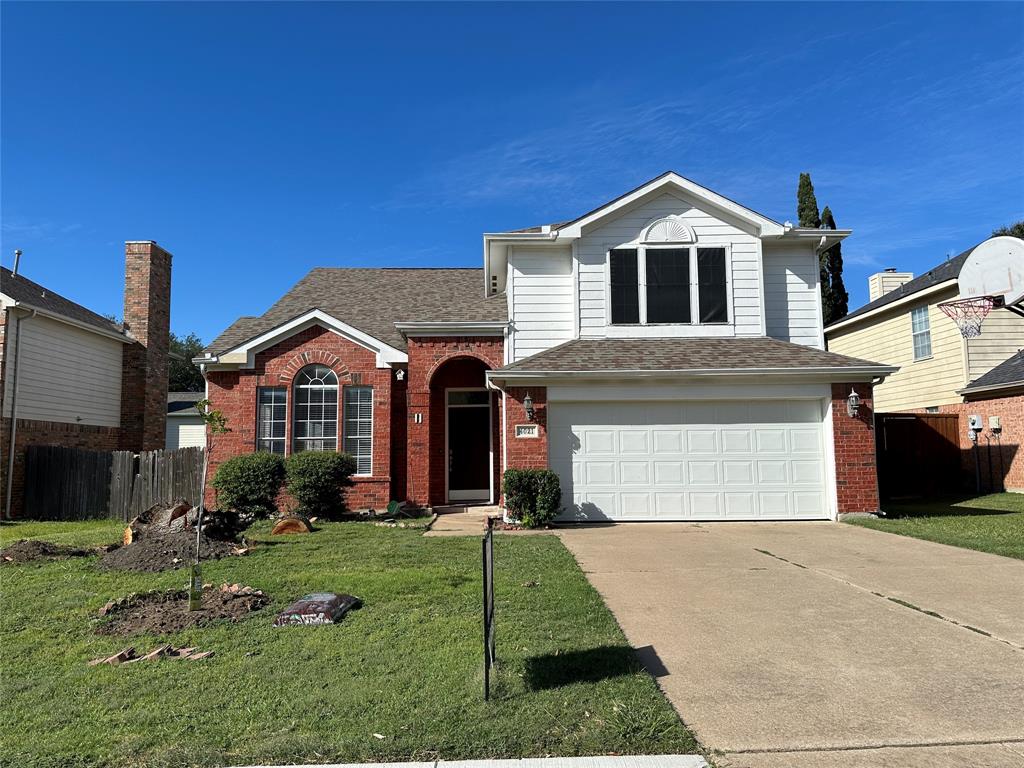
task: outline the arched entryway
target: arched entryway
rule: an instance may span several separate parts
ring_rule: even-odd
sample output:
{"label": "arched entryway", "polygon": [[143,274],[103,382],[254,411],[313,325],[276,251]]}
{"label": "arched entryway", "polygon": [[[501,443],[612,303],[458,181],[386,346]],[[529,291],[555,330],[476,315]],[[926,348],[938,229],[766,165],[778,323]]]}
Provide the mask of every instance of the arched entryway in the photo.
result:
{"label": "arched entryway", "polygon": [[495,392],[486,388],[485,373],[490,367],[476,357],[456,357],[443,362],[434,372],[430,380],[430,498],[432,504],[491,503],[495,498],[496,463],[498,439],[498,401]]}

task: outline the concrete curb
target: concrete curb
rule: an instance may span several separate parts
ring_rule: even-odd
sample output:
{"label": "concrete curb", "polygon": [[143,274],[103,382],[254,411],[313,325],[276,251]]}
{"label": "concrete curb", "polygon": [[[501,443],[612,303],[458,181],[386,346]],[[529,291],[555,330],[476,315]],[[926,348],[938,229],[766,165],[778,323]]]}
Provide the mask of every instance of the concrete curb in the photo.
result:
{"label": "concrete curb", "polygon": [[[643,756],[610,756],[535,758],[484,760],[382,763],[299,765],[290,768],[708,768],[708,763],[700,755],[647,755]],[[242,766],[241,768],[273,768],[269,766]]]}

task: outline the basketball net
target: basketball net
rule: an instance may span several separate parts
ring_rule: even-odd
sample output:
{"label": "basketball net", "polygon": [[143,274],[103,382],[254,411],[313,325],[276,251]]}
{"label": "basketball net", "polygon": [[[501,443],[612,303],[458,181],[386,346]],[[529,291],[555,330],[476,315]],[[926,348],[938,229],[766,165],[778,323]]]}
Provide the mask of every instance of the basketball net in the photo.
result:
{"label": "basketball net", "polygon": [[980,335],[982,323],[992,309],[995,303],[993,297],[986,296],[955,300],[938,304],[941,311],[956,323],[963,338],[973,338]]}

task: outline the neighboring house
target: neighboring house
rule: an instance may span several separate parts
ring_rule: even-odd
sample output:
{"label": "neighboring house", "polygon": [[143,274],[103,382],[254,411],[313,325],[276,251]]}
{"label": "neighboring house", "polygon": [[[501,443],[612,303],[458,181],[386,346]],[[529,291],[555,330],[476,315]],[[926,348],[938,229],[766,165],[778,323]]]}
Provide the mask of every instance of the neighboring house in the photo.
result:
{"label": "neighboring house", "polygon": [[[221,334],[196,361],[205,371],[209,400],[226,415],[231,432],[213,437],[210,473],[227,457],[253,451],[343,450],[355,455],[358,468],[351,506],[381,508],[392,498],[429,506],[465,501],[497,502],[502,474],[508,468],[552,468],[561,478],[566,518],[593,520],[825,519],[878,509],[871,410],[872,384],[896,368],[825,351],[819,300],[818,253],[850,234],[843,230],[809,230],[781,224],[673,173],[667,173],[569,222],[484,235],[484,269],[314,269],[262,315],[242,317]],[[847,401],[853,389],[861,400],[858,409]]]}
{"label": "neighboring house", "polygon": [[1007,309],[995,309],[985,319],[980,337],[964,339],[953,321],[946,317],[938,307],[940,303],[959,298],[957,278],[972,248],[916,278],[909,273],[883,272],[869,278],[870,302],[825,328],[828,350],[846,355],[870,357],[898,367],[899,371],[875,387],[875,410],[880,413],[915,411],[941,412],[963,402],[962,390],[1024,347],[1024,318]]}
{"label": "neighboring house", "polygon": [[169,392],[167,396],[166,450],[175,450],[179,448],[194,447],[205,448],[205,422],[194,405],[203,398],[202,393],[186,392]]}
{"label": "neighboring house", "polygon": [[118,324],[6,268],[0,268],[0,461],[5,515],[31,516],[32,510],[22,510],[25,450],[28,445],[59,445],[96,450],[146,450],[164,447],[169,330],[171,255],[149,240],[126,242],[124,305],[124,326]]}

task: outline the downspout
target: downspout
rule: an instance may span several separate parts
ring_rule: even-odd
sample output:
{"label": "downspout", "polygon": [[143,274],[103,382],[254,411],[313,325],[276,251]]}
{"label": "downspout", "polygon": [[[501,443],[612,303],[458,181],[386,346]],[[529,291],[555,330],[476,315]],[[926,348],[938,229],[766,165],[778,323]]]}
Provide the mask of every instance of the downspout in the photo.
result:
{"label": "downspout", "polygon": [[37,311],[32,308],[29,315],[18,318],[16,328],[14,369],[12,375],[11,418],[8,462],[6,484],[6,492],[4,516],[5,520],[11,520],[12,487],[17,426],[17,409],[18,377],[21,359],[20,352],[22,336],[22,325],[24,321],[36,317]]}

